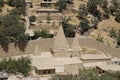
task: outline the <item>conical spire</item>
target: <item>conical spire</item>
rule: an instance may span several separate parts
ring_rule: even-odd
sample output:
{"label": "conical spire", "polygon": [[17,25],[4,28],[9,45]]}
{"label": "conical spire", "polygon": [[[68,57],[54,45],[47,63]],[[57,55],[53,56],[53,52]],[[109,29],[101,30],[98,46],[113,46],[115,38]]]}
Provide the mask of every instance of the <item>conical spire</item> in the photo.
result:
{"label": "conical spire", "polygon": [[40,51],[38,45],[36,43],[33,54],[35,55],[39,55],[40,53]]}
{"label": "conical spire", "polygon": [[73,50],[74,51],[80,51],[81,49],[79,43],[79,36],[80,38],[79,32],[76,32],[75,37],[71,46],[71,47]]}
{"label": "conical spire", "polygon": [[54,39],[53,47],[53,51],[65,51],[69,49],[70,48],[65,37],[64,32],[61,24],[59,28],[59,29],[55,38]]}

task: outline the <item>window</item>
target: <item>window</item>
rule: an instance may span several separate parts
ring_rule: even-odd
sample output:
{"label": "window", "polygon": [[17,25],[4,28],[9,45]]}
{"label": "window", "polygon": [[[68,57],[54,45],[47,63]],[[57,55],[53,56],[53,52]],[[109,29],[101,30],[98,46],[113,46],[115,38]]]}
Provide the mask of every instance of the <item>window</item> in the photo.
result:
{"label": "window", "polygon": [[50,74],[50,70],[48,70],[48,74]]}

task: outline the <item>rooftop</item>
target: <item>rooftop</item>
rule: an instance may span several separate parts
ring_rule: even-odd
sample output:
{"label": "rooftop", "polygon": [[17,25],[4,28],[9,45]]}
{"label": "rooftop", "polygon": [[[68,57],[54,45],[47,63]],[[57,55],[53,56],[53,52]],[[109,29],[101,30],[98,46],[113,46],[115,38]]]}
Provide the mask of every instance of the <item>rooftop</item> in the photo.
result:
{"label": "rooftop", "polygon": [[78,58],[76,57],[70,58],[50,58],[52,57],[48,58],[40,58],[40,56],[38,57],[33,56],[32,61],[32,65],[33,65],[38,69],[40,70],[45,69],[55,69],[57,65],[58,66],[63,66],[71,64],[79,64],[83,62]]}
{"label": "rooftop", "polygon": [[117,64],[110,64],[106,62],[101,62],[103,63],[99,63],[97,67],[105,71],[120,71],[120,63],[119,65]]}
{"label": "rooftop", "polygon": [[81,59],[110,59],[112,57],[107,56],[104,54],[82,54]]}

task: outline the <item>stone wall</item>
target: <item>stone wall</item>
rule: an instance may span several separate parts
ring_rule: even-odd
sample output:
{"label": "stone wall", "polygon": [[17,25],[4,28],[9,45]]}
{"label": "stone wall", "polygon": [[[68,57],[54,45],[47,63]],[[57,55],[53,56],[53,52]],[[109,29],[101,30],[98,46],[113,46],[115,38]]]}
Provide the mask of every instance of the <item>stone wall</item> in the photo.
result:
{"label": "stone wall", "polygon": [[[8,52],[6,48],[6,53],[1,46],[0,49],[0,57],[3,57],[17,55],[26,54],[30,54],[34,53],[34,51],[36,44],[37,44],[41,52],[45,52],[50,51],[50,47],[52,46],[54,39],[53,38],[49,39],[45,39],[35,40],[29,41],[26,47],[27,48],[23,48],[26,46],[22,44],[20,46],[22,47],[18,48],[16,45],[16,48],[14,43],[11,43],[8,47]],[[107,46],[104,45],[104,44],[97,41],[93,39],[89,38],[85,37],[87,38],[80,38],[79,41],[81,47],[84,47],[82,46],[87,47],[94,48],[100,50],[105,49],[103,50],[107,52],[105,53],[109,53],[107,54],[114,56],[112,57],[116,57],[120,58],[120,48],[114,48]],[[73,40],[73,38],[67,38],[67,40],[69,44],[70,46]]]}

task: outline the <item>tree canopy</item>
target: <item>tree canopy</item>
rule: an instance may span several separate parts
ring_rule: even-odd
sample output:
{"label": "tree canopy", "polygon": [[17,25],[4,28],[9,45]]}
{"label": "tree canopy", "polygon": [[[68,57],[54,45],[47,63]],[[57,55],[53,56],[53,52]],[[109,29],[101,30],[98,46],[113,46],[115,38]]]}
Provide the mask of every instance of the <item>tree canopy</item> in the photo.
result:
{"label": "tree canopy", "polygon": [[80,69],[78,74],[74,76],[75,75],[70,75],[64,76],[56,75],[52,78],[50,79],[53,80],[119,80],[120,78],[120,74],[119,76],[120,72],[108,72],[100,73],[98,69]]}
{"label": "tree canopy", "polygon": [[27,57],[22,57],[16,60],[17,59],[8,58],[10,59],[4,59],[1,61],[0,62],[0,71],[3,71],[4,70],[8,73],[15,73],[13,74],[20,73],[24,75],[24,76],[28,76],[31,70],[32,70],[31,63],[31,59]]}

